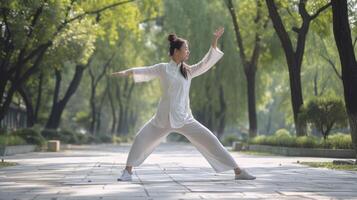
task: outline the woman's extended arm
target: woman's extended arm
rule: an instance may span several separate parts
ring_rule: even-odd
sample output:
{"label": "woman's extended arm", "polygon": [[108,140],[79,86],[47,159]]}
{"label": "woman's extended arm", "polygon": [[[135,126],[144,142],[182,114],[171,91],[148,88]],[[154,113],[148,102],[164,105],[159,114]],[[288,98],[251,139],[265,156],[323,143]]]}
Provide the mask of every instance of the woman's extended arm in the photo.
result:
{"label": "woman's extended arm", "polygon": [[215,31],[213,35],[214,35],[213,39],[212,40],[212,44],[211,44],[214,49],[218,48],[217,47],[217,42],[219,38],[223,35],[224,31],[224,27],[221,27],[219,28]]}
{"label": "woman's extended arm", "polygon": [[196,64],[192,65],[190,68],[190,73],[192,77],[192,78],[200,75],[204,73],[208,70],[222,57],[224,53],[217,48],[217,42],[224,32],[224,28],[222,27],[221,27],[214,32],[214,36],[212,40],[211,47],[208,52],[203,58],[201,61]]}
{"label": "woman's extended arm", "polygon": [[117,71],[119,72],[114,72],[110,75],[114,76],[118,76],[123,77],[131,76],[133,73],[131,69],[126,69],[128,70]]}
{"label": "woman's extended arm", "polygon": [[112,73],[113,76],[118,76],[125,77],[130,76],[132,75],[134,79],[134,82],[143,82],[151,80],[154,78],[159,76],[161,71],[160,69],[161,64],[156,64],[152,66],[142,67],[138,67],[132,68],[125,70],[117,72]]}

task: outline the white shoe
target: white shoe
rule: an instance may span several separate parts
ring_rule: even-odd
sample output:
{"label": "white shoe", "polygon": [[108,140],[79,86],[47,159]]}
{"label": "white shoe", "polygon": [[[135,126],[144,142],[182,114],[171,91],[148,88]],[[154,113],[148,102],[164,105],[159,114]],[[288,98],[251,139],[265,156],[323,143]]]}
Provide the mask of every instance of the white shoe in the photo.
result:
{"label": "white shoe", "polygon": [[235,176],[235,180],[253,180],[257,178],[251,175],[246,171],[242,169],[240,174],[236,175]]}
{"label": "white shoe", "polygon": [[117,181],[132,181],[132,174],[130,173],[125,169],[124,169],[122,174],[120,178],[117,179]]}

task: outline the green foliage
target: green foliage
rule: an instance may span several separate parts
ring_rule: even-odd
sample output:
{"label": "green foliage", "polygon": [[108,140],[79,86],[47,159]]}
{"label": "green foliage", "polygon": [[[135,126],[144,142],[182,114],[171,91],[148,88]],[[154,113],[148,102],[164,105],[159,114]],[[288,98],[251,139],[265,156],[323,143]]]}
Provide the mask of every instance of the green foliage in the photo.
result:
{"label": "green foliage", "polygon": [[99,139],[102,143],[112,143],[113,141],[112,140],[112,136],[106,135],[101,135],[100,134]]}
{"label": "green foliage", "polygon": [[228,135],[223,138],[222,143],[224,146],[232,146],[232,145],[234,141],[238,141],[239,139],[236,135],[230,134],[232,135]]}
{"label": "green foliage", "polygon": [[18,145],[22,145],[26,144],[26,142],[22,137],[15,135],[0,135],[0,146],[7,146]]}
{"label": "green foliage", "polygon": [[335,134],[331,136],[326,140],[317,138],[318,137],[310,136],[294,137],[290,136],[285,133],[281,134],[275,134],[271,136],[260,135],[250,140],[250,144],[268,145],[275,146],[290,147],[313,148],[317,148],[340,149],[353,149],[352,144],[351,136],[348,134]]}
{"label": "green foliage", "polygon": [[300,162],[300,164],[306,165],[312,167],[325,168],[337,170],[344,170],[357,171],[357,165],[345,164],[335,164],[332,162]]}
{"label": "green foliage", "polygon": [[309,148],[313,148],[318,146],[319,144],[318,139],[316,137],[312,136],[300,136],[302,137],[297,137],[296,140],[296,146],[298,147]]}
{"label": "green foliage", "polygon": [[101,143],[101,141],[99,137],[96,137],[92,135],[88,135],[88,144],[97,144]]}
{"label": "green foliage", "polygon": [[43,137],[39,131],[29,128],[24,128],[26,129],[21,129],[16,131],[11,134],[13,134],[22,138],[26,141],[27,144],[34,144],[40,146],[41,146],[45,145],[46,141],[44,137]]}
{"label": "green foliage", "polygon": [[322,141],[320,145],[326,148],[337,149],[353,149],[352,140],[351,141],[351,136],[352,135],[348,134],[337,133],[337,134],[330,135],[326,141]]}
{"label": "green foliage", "polygon": [[54,130],[46,129],[42,131],[42,134],[46,139],[51,140],[59,140],[63,143],[68,144],[84,144],[88,142],[88,140],[86,136],[80,133],[64,129],[65,130]]}
{"label": "green foliage", "polygon": [[302,108],[300,117],[308,122],[313,124],[321,133],[326,140],[328,135],[333,127],[338,126],[343,127],[347,125],[347,117],[344,104],[342,100],[338,98],[334,97],[317,97],[319,98],[314,98],[307,102]]}

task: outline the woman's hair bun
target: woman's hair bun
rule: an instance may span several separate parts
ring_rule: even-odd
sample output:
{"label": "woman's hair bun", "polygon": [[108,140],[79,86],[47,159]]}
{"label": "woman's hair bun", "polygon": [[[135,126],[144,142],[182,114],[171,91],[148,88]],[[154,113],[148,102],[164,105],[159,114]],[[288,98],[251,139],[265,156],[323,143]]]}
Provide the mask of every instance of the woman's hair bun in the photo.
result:
{"label": "woman's hair bun", "polygon": [[168,41],[172,42],[176,40],[177,38],[176,34],[172,33],[173,34],[169,34],[168,39]]}

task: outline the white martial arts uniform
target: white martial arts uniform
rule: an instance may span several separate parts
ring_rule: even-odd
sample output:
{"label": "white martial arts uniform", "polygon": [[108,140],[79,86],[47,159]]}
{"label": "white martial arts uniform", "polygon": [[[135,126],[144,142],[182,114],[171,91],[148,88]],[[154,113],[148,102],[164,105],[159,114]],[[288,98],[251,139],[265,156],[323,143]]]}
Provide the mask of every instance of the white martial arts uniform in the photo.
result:
{"label": "white martial arts uniform", "polygon": [[238,167],[232,156],[228,152],[213,133],[197,121],[196,121],[192,115],[189,103],[189,92],[191,79],[202,74],[212,67],[224,54],[219,49],[211,47],[208,52],[200,62],[189,67],[186,80],[180,72],[179,65],[172,60],[168,63],[160,63],[152,66],[132,68],[134,81],[139,82],[148,81],[159,77],[162,90],[162,96],[160,100],[156,114],[140,129],[135,138],[130,150],[127,161],[127,166],[140,166],[144,161],[160,143],[170,132],[177,132],[185,136],[198,150],[207,160],[216,172],[221,172],[234,169]]}

